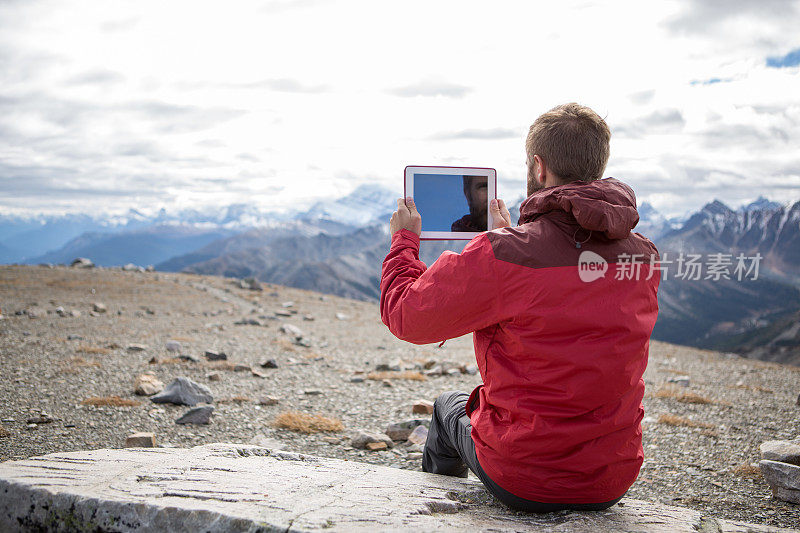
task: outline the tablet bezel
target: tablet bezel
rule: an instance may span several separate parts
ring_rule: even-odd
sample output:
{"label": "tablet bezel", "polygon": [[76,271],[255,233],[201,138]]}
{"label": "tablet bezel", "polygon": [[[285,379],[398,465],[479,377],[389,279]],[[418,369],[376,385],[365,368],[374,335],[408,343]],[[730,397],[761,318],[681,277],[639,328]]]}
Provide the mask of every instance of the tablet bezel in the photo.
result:
{"label": "tablet bezel", "polygon": [[[405,167],[404,192],[404,198],[410,197],[414,199],[414,174],[422,172],[432,174],[487,176],[487,227],[491,226],[490,204],[492,199],[496,198],[496,169],[486,167],[465,167],[410,165]],[[468,232],[422,231],[420,235],[420,240],[470,240],[484,232]]]}

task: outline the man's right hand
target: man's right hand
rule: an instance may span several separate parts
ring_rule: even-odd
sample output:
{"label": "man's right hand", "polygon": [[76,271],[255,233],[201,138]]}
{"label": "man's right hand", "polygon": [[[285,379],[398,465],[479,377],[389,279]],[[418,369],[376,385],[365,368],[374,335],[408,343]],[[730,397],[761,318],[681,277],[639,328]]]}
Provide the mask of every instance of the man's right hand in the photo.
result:
{"label": "man's right hand", "polygon": [[491,229],[507,227],[511,226],[511,219],[510,214],[502,199],[492,199],[490,205]]}

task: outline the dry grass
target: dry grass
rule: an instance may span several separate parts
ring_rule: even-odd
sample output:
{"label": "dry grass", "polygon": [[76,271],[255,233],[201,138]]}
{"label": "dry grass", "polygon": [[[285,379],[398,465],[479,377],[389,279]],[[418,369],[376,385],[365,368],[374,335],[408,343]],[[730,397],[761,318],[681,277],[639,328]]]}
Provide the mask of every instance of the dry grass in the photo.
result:
{"label": "dry grass", "polygon": [[657,391],[653,396],[657,398],[671,398],[683,403],[702,404],[708,404],[715,403],[710,399],[690,391],[682,391],[674,387],[664,387]]}
{"label": "dry grass", "polygon": [[319,415],[310,414],[294,411],[290,411],[279,414],[276,418],[273,424],[275,427],[288,429],[294,431],[309,434],[321,432],[336,432],[341,431],[345,428],[340,420]]}
{"label": "dry grass", "polygon": [[190,337],[177,336],[175,337],[171,337],[170,340],[173,340],[181,342],[192,343],[196,343],[197,341],[198,340]]}
{"label": "dry grass", "polygon": [[2,425],[1,423],[0,425],[0,438],[9,436],[10,434]]}
{"label": "dry grass", "polygon": [[103,365],[100,362],[92,359],[87,359],[80,356],[76,356],[61,362],[62,368],[62,373],[71,374],[78,373],[81,369],[90,367],[99,368]]}
{"label": "dry grass", "polygon": [[287,351],[292,352],[297,352],[297,346],[295,345],[289,340],[285,338],[279,338],[273,339],[272,343],[276,345],[280,348]]}
{"label": "dry grass", "polygon": [[715,427],[714,425],[702,422],[697,422],[687,418],[670,414],[661,414],[658,419],[658,423],[674,426],[696,427],[701,428],[711,429]]}
{"label": "dry grass", "polygon": [[157,364],[161,365],[174,364],[179,364],[189,362],[179,358],[152,358],[147,364]]}
{"label": "dry grass", "polygon": [[763,477],[763,475],[759,467],[746,463],[744,463],[734,468],[730,471],[736,476],[744,478],[755,479]]}
{"label": "dry grass", "polygon": [[80,353],[93,354],[108,354],[111,350],[107,348],[87,345],[81,343],[75,350]]}
{"label": "dry grass", "polygon": [[741,389],[766,393],[773,394],[774,390],[768,388],[755,385],[739,384],[734,385],[728,385],[728,388],[735,389]]}
{"label": "dry grass", "polygon": [[379,381],[386,379],[392,380],[395,379],[404,379],[409,380],[424,381],[426,380],[426,376],[419,372],[413,371],[382,371],[380,372],[371,372],[367,375],[367,379]]}
{"label": "dry grass", "polygon": [[88,398],[82,402],[83,405],[102,406],[112,406],[116,407],[127,406],[136,406],[140,405],[140,402],[121,398],[118,396],[109,396],[105,397],[92,397]]}
{"label": "dry grass", "polygon": [[236,366],[236,364],[230,361],[226,360],[221,360],[219,361],[210,361],[206,362],[206,366],[214,369],[221,370],[233,371]]}
{"label": "dry grass", "polygon": [[244,396],[239,395],[229,398],[224,398],[216,401],[219,403],[235,403],[239,404],[249,402],[253,400],[251,398]]}

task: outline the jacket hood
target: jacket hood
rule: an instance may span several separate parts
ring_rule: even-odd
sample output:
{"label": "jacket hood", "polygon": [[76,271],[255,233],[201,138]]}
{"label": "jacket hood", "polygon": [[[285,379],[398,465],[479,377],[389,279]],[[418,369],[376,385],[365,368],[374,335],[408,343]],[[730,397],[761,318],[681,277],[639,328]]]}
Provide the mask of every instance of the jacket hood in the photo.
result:
{"label": "jacket hood", "polygon": [[601,232],[610,239],[621,239],[626,238],[639,221],[634,192],[629,186],[614,178],[607,178],[588,182],[578,181],[558,186],[545,188],[535,192],[521,204],[519,224],[530,222],[542,214],[553,211],[564,211],[572,215],[581,227],[588,230]]}

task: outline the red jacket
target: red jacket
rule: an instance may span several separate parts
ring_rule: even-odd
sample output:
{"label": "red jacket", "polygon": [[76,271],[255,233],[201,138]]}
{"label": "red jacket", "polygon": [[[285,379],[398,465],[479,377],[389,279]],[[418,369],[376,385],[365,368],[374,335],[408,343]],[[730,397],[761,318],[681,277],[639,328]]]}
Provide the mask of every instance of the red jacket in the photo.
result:
{"label": "red jacket", "polygon": [[[485,232],[471,240],[460,254],[445,252],[428,268],[418,259],[419,237],[406,229],[395,233],[381,272],[381,319],[398,338],[417,344],[432,343],[474,332],[474,348],[483,383],[474,390],[467,405],[478,461],[492,480],[515,496],[539,502],[562,503],[594,503],[610,501],[624,494],[637,477],[644,456],[641,441],[643,375],[648,359],[649,338],[658,313],[657,292],[660,277],[657,248],[646,237],[630,231],[638,222],[634,192],[613,177],[592,182],[576,182],[535,192],[522,204],[519,226]],[[588,250],[599,268],[604,260],[609,264],[604,277],[584,282],[579,274],[579,256]]]}

